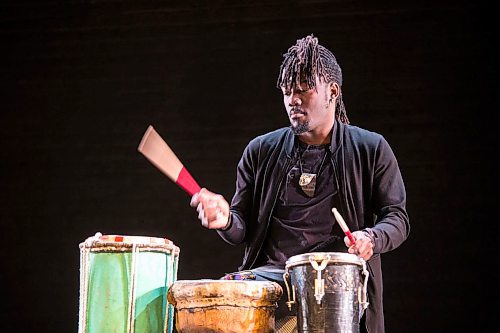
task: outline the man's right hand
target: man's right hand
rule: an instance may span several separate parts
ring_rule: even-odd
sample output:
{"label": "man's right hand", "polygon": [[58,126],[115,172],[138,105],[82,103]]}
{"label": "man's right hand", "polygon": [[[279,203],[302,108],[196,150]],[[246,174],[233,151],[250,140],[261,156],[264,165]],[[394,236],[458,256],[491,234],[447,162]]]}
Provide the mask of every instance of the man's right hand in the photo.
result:
{"label": "man's right hand", "polygon": [[228,227],[229,223],[229,205],[222,195],[214,193],[203,187],[200,191],[192,196],[190,204],[192,207],[196,207],[201,224],[208,229],[224,229]]}

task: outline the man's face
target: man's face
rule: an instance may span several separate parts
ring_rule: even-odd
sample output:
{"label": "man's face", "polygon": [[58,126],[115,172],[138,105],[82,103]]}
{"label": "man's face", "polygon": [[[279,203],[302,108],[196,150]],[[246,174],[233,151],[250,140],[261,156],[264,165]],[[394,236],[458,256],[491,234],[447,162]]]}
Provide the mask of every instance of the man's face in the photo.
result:
{"label": "man's face", "polygon": [[334,110],[334,105],[330,106],[329,100],[332,93],[330,85],[317,78],[316,81],[316,88],[309,88],[305,80],[301,82],[300,86],[289,88],[282,87],[283,97],[284,104],[290,121],[292,130],[296,134],[300,134],[321,129],[326,126],[331,126],[331,123]]}

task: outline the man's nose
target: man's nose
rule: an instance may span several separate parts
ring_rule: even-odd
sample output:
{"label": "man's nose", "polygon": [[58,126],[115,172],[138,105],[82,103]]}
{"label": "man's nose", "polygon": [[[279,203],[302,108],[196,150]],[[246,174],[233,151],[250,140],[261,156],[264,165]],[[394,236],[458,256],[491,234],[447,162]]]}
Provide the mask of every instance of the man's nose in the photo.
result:
{"label": "man's nose", "polygon": [[294,93],[291,97],[290,100],[289,105],[292,106],[300,106],[302,102],[299,95]]}

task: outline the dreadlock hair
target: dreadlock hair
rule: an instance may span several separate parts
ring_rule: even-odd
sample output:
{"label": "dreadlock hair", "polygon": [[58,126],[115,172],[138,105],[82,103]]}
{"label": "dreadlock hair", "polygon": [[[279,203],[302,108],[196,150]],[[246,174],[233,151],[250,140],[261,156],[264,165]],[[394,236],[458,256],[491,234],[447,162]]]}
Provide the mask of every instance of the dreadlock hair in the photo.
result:
{"label": "dreadlock hair", "polygon": [[[299,85],[304,78],[309,89],[316,88],[316,77],[322,78],[325,82],[330,83],[334,82],[341,86],[342,84],[342,74],[341,69],[334,55],[326,48],[318,44],[318,39],[312,34],[297,40],[295,45],[290,47],[287,52],[283,55],[284,59],[281,65],[279,76],[277,82],[277,88],[293,89]],[[349,122],[344,104],[342,98],[341,90],[336,101],[336,117],[341,123],[349,124]]]}

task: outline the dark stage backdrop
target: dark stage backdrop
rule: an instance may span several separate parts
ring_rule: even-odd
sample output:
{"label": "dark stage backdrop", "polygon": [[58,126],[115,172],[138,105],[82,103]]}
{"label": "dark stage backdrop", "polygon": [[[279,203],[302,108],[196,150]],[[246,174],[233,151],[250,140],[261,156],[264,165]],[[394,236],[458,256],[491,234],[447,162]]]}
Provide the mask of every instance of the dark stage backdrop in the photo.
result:
{"label": "dark stage backdrop", "polygon": [[95,233],[166,237],[181,248],[178,279],[216,278],[238,267],[244,249],[226,244],[216,234],[201,227],[186,195],[137,152],[138,143],[150,123],[158,130],[201,185],[232,198],[236,165],[245,146],[254,136],[289,124],[275,83],[284,51],[298,39],[313,32],[336,55],[344,73],[343,95],[351,123],[384,134],[397,155],[408,192],[408,208],[412,225],[411,237],[398,250],[383,255],[385,309],[387,332],[487,332],[497,293],[496,256],[489,256],[499,235],[494,229],[498,196],[494,191],[498,162],[493,163],[498,150],[492,129],[497,106],[497,51],[493,52],[493,19],[488,13],[491,9],[477,1],[414,2],[378,1],[368,5],[360,1],[72,1],[5,1],[0,5],[1,71],[0,141],[1,295],[1,332],[76,332],[78,320],[79,243]]}

